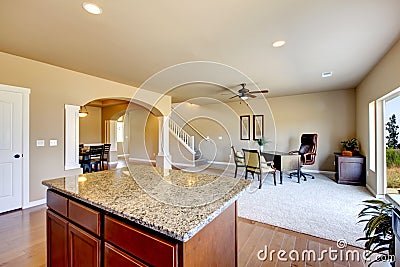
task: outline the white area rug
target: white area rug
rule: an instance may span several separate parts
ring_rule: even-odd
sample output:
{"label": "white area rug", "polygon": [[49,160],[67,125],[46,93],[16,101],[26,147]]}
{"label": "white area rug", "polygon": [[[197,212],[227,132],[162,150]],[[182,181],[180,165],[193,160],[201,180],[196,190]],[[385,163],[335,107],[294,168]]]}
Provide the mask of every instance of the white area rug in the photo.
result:
{"label": "white area rug", "polygon": [[283,181],[283,185],[278,184],[274,187],[272,175],[268,176],[261,189],[257,190],[253,193],[246,192],[238,201],[238,216],[252,220],[311,235],[335,241],[341,239],[345,239],[348,243],[359,247],[363,247],[363,242],[356,242],[356,239],[363,236],[363,224],[357,224],[357,215],[363,207],[362,200],[372,199],[373,197],[364,187],[347,185],[340,185],[328,178],[320,174],[316,174],[314,179],[308,178],[306,182],[302,180],[300,184],[297,183],[297,178],[289,179],[284,176]]}

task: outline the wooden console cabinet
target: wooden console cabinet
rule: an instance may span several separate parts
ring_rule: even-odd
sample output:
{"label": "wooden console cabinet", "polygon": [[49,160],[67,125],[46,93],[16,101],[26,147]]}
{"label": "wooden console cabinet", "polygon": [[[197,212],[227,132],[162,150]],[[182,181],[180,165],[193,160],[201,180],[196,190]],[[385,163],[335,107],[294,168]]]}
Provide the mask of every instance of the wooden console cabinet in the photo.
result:
{"label": "wooden console cabinet", "polygon": [[335,153],[335,178],[337,183],[341,184],[362,185],[366,185],[366,165],[365,161],[366,161],[365,157],[361,155],[353,156],[343,156],[339,153]]}
{"label": "wooden console cabinet", "polygon": [[115,266],[154,266],[171,267],[194,266],[237,266],[237,245],[236,233],[237,229],[236,212],[236,203],[234,203],[196,234],[186,242],[180,241],[109,213],[109,212],[90,205],[72,197],[52,190],[47,190],[47,265],[60,267],[67,266],[104,267]]}

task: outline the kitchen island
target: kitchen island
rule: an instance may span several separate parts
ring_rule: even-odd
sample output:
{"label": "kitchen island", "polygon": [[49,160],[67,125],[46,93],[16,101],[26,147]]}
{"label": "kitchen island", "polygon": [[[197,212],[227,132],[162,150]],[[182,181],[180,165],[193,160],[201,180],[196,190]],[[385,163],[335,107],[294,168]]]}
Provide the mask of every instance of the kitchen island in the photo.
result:
{"label": "kitchen island", "polygon": [[48,180],[42,183],[48,187],[47,198],[47,260],[49,266],[233,266],[237,266],[237,226],[236,201],[249,185],[249,181],[213,175],[186,172],[177,170],[170,170],[168,175],[153,167],[141,165],[133,165],[128,168]]}

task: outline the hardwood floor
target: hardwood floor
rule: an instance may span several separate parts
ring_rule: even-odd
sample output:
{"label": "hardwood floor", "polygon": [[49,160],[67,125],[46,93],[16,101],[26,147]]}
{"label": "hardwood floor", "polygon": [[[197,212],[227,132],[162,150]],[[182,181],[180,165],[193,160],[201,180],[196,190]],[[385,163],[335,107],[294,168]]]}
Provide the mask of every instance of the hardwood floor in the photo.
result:
{"label": "hardwood floor", "polygon": [[[328,266],[338,267],[347,266],[364,266],[363,262],[335,261],[331,261],[327,260],[319,262],[307,261],[278,261],[275,253],[273,261],[260,261],[257,257],[258,252],[266,246],[268,246],[269,251],[282,249],[288,252],[294,249],[300,252],[304,250],[309,249],[319,252],[330,247],[337,249],[336,242],[326,240],[298,233],[272,226],[239,218],[238,227],[238,266],[246,266],[250,267],[257,266],[319,266],[323,267]],[[28,209],[15,211],[0,215],[0,266],[16,266],[20,267],[29,266],[46,266],[46,250],[45,213],[46,207],[42,205]],[[347,247],[347,250],[362,250],[352,247]]]}
{"label": "hardwood floor", "polygon": [[46,209],[44,205],[24,210],[19,210],[0,215],[0,266],[16,266],[20,267],[29,266],[46,266],[46,234],[45,223],[46,225],[45,213]]}
{"label": "hardwood floor", "polygon": [[[332,255],[344,255],[342,260],[329,260],[329,256],[327,252],[323,260],[312,260],[307,261],[307,257],[305,257],[306,261],[301,261],[301,255],[305,249],[315,251],[317,259],[319,254],[325,250],[334,249],[338,249],[336,242],[315,237],[291,231],[277,227],[240,218],[239,217],[238,228],[238,266],[245,266],[249,267],[262,266],[319,266],[323,267],[328,266],[336,267],[349,266],[368,266],[361,261],[351,261],[352,257],[349,256],[350,261],[346,261],[346,252],[357,251],[361,256],[364,250],[350,246],[346,247],[343,251]],[[277,252],[273,254],[272,261],[268,259],[264,261],[260,261],[257,256],[259,250],[264,250],[266,245],[270,253],[273,249]],[[293,250],[299,252],[299,261],[290,261],[289,253]],[[278,261],[277,254],[278,250],[283,250],[288,254],[281,256],[287,260],[289,261]],[[296,254],[291,254],[292,258],[296,258]],[[261,257],[265,254],[260,254]]]}

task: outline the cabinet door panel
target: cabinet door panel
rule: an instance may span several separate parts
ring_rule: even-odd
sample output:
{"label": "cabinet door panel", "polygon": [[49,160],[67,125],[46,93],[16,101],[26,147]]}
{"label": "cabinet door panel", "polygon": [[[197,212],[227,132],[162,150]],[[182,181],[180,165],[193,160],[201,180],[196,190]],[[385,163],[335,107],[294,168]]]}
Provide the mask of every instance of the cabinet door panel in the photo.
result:
{"label": "cabinet door panel", "polygon": [[68,248],[67,244],[68,226],[68,222],[63,218],[48,210],[47,211],[47,221],[46,219],[47,227],[47,260],[48,266],[63,267],[68,267]]}
{"label": "cabinet door panel", "polygon": [[70,261],[70,266],[95,267],[101,266],[100,265],[101,241],[88,233],[75,226],[70,224],[68,228],[69,245]]}

